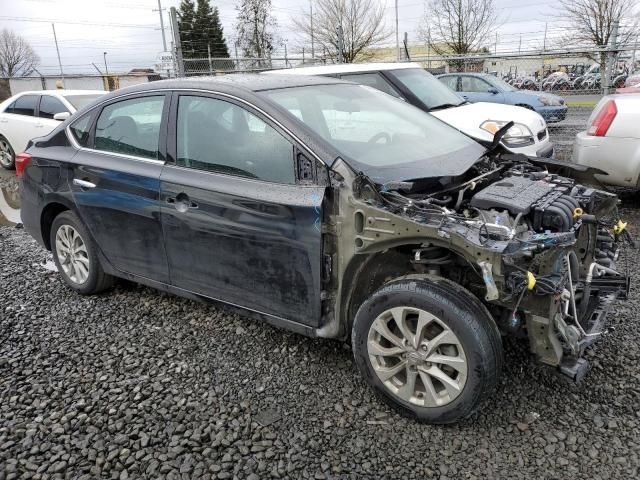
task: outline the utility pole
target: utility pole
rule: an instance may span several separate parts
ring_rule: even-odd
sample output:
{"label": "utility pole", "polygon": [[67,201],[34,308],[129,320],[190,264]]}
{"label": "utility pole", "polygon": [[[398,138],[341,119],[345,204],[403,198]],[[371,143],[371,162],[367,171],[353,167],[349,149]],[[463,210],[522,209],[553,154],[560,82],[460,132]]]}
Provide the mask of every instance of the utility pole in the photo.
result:
{"label": "utility pole", "polygon": [[64,76],[63,69],[61,61],[60,53],[58,44],[56,32],[54,23],[52,23],[53,34],[54,38],[59,66],[60,72],[60,74],[62,78],[64,84]]}
{"label": "utility pole", "polygon": [[173,37],[173,41],[175,46],[175,50],[177,69],[177,76],[179,77],[184,76],[184,66],[182,52],[182,48],[180,38],[180,34],[177,21],[177,12],[175,7],[170,7],[170,19],[172,27]]}
{"label": "utility pole", "polygon": [[106,60],[107,52],[103,52],[103,60],[104,58],[105,69],[106,75],[109,75],[107,64],[107,58]]}
{"label": "utility pole", "polygon": [[337,32],[337,44],[338,42],[337,49],[337,63],[342,64],[340,63],[344,63],[344,59],[343,52],[344,47],[343,30],[341,25],[340,25],[336,28]]}
{"label": "utility pole", "polygon": [[398,15],[398,0],[395,0],[395,27],[396,45],[397,57],[397,61],[400,61],[400,51],[399,36]]}
{"label": "utility pole", "polygon": [[311,47],[311,53],[312,63],[314,59],[314,36],[313,15],[313,0],[310,0],[310,25]]}
{"label": "utility pole", "polygon": [[522,34],[520,34],[519,41],[519,45],[518,52],[520,55],[521,51],[522,37]]}
{"label": "utility pole", "polygon": [[543,44],[542,61],[542,67],[539,82],[540,83],[539,90],[541,91],[543,90],[544,72],[544,54],[546,50],[546,44],[547,36],[548,24],[549,23],[545,22],[545,28]]}
{"label": "utility pole", "polygon": [[161,0],[158,0],[158,10],[160,18],[160,26],[162,34],[163,47],[163,51],[167,52],[167,46],[165,34],[164,24],[162,11],[163,11],[161,3]]}

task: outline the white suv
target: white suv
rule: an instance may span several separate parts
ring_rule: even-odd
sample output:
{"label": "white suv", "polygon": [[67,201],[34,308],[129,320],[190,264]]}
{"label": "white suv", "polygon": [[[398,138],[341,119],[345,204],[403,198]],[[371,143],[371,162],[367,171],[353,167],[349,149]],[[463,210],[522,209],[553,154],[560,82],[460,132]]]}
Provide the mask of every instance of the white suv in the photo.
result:
{"label": "white suv", "polygon": [[435,116],[451,126],[476,139],[490,142],[497,130],[510,121],[515,123],[502,139],[502,144],[510,151],[531,156],[552,157],[554,152],[544,119],[536,112],[517,106],[481,102],[469,103],[443,84],[417,64],[411,63],[365,63],[363,64],[340,64],[269,71],[264,74],[285,74],[330,76],[370,86],[402,99]]}
{"label": "white suv", "polygon": [[78,110],[108,92],[100,91],[78,90],[46,90],[42,91],[29,91],[20,93],[0,103],[0,166],[6,169],[13,169],[15,164],[15,155],[25,150],[29,140],[36,137],[47,135],[62,121]]}

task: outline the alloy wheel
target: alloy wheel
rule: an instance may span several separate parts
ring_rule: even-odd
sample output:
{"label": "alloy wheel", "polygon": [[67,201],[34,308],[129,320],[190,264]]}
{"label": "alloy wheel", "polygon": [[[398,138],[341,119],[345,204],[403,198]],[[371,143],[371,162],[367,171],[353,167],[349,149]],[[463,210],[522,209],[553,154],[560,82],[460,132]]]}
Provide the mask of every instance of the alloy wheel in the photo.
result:
{"label": "alloy wheel", "polygon": [[79,233],[71,225],[61,225],[56,233],[55,241],[56,243],[56,252],[59,263],[66,276],[74,283],[80,285],[86,282],[89,275],[90,264],[89,257],[86,245]]}
{"label": "alloy wheel", "polygon": [[369,359],[374,370],[379,379],[390,392],[404,401],[421,407],[438,407],[446,405],[455,400],[463,391],[468,373],[468,364],[462,344],[454,332],[441,320],[425,310],[409,307],[395,307],[380,314],[371,325],[367,341]]}
{"label": "alloy wheel", "polygon": [[5,167],[11,167],[13,163],[13,155],[12,150],[10,146],[6,140],[0,138],[0,164]]}

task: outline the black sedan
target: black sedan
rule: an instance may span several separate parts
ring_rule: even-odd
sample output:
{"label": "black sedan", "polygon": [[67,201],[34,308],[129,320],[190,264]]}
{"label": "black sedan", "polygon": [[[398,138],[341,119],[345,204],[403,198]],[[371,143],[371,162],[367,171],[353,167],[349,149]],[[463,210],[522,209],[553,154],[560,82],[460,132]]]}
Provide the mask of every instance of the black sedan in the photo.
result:
{"label": "black sedan", "polygon": [[[562,317],[568,308],[548,292],[562,291],[567,276],[546,272],[547,266],[577,264],[562,247],[576,241],[576,212],[589,211],[588,194],[568,179],[547,178],[547,168],[534,165],[544,160],[501,154],[498,138],[490,150],[423,111],[372,88],[320,77],[228,76],[223,78],[163,81],[116,91],[74,115],[45,137],[34,140],[15,162],[22,179],[22,219],[25,229],[51,252],[65,284],[83,295],[108,290],[117,276],[194,299],[218,301],[260,319],[311,336],[351,340],[357,364],[367,382],[395,407],[419,420],[446,423],[470,416],[491,393],[499,379],[502,352],[499,328],[516,335],[525,321]],[[559,343],[554,330],[531,342],[536,354],[545,353],[544,362],[571,372],[582,347],[578,345],[568,357],[554,347]],[[540,219],[528,218],[528,205],[512,208],[522,190],[530,192],[518,202],[558,193],[559,186],[576,194]],[[535,283],[526,273],[539,243],[546,260],[534,269],[546,290],[528,294]],[[583,248],[615,249],[614,240],[601,247],[592,242]]]}

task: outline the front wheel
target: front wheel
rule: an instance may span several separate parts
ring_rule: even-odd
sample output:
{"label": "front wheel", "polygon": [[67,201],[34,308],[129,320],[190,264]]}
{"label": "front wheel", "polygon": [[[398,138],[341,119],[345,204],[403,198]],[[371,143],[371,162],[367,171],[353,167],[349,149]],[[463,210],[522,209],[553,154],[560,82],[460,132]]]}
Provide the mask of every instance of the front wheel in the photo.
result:
{"label": "front wheel", "polygon": [[352,344],[356,363],[365,380],[385,401],[405,415],[429,423],[443,424],[457,421],[472,415],[494,390],[499,378],[502,364],[502,347],[499,331],[486,309],[470,292],[450,281],[436,277],[416,280],[399,280],[388,284],[373,294],[358,310],[352,329]]}
{"label": "front wheel", "polygon": [[104,272],[98,258],[95,244],[79,218],[72,211],[64,211],[54,219],[51,230],[50,244],[56,266],[65,283],[74,290],[85,295],[97,293],[113,286],[113,278]]}

